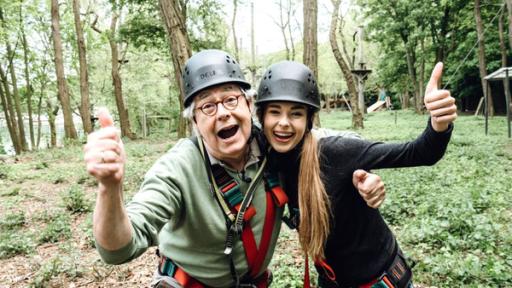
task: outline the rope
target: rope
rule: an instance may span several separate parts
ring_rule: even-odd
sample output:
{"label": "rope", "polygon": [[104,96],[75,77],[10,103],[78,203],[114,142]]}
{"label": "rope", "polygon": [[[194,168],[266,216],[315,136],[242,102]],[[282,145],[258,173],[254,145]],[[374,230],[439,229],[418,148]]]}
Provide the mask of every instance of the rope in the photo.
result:
{"label": "rope", "polygon": [[[480,41],[480,40],[477,34],[477,40],[476,42],[464,58],[459,64],[455,70],[454,74],[453,72],[452,74],[447,82],[444,86],[443,89],[447,89],[446,88],[451,82],[451,81],[461,67],[466,61],[469,56],[473,51],[476,47]],[[485,33],[489,27],[493,24],[494,21],[497,17],[502,11],[504,7],[504,5],[501,5],[501,7],[497,13],[493,18],[487,27],[484,29],[483,34],[485,34]]]}

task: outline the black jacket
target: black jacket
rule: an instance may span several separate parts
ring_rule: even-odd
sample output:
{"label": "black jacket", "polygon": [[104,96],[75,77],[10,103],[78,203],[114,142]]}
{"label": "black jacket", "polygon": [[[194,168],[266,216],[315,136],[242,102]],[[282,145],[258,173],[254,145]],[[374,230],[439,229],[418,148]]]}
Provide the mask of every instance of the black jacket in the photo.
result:
{"label": "black jacket", "polygon": [[[352,183],[352,174],[357,169],[369,170],[373,169],[433,165],[443,157],[452,132],[452,124],[447,131],[439,133],[432,129],[429,118],[428,126],[416,140],[404,143],[388,144],[348,138],[336,137],[327,137],[319,140],[320,160],[321,171],[326,190],[330,198],[333,215],[331,232],[328,238],[325,249],[326,262],[333,268],[339,286],[350,286],[364,284],[378,277],[391,263],[396,253],[395,238],[385,222],[378,209],[368,207]],[[297,199],[297,188],[301,146],[293,150],[284,154],[273,151],[270,158],[284,177],[284,188],[289,197],[289,206],[298,208]],[[319,273],[324,272],[319,269]]]}

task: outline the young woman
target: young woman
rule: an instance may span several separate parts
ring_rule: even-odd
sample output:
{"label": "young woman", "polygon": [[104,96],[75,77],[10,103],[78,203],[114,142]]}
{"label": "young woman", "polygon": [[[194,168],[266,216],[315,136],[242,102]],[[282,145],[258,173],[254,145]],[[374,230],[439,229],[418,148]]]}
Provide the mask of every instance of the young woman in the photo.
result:
{"label": "young woman", "polygon": [[300,211],[298,231],[301,245],[305,252],[314,259],[319,273],[319,286],[324,287],[390,287],[411,287],[412,274],[404,259],[393,235],[378,210],[367,206],[352,183],[353,172],[358,169],[369,169],[432,165],[443,157],[453,129],[451,123],[457,116],[454,101],[447,90],[437,90],[437,83],[442,73],[442,64],[438,64],[434,70],[426,91],[425,104],[431,115],[426,129],[415,141],[399,144],[390,144],[338,137],[315,139],[311,132],[314,116],[319,109],[320,100],[317,85],[312,72],[308,67],[296,62],[285,61],[270,66],[264,75],[259,87],[257,100],[258,114],[268,143],[272,146],[270,159],[284,177],[284,188],[289,198],[289,207]]}

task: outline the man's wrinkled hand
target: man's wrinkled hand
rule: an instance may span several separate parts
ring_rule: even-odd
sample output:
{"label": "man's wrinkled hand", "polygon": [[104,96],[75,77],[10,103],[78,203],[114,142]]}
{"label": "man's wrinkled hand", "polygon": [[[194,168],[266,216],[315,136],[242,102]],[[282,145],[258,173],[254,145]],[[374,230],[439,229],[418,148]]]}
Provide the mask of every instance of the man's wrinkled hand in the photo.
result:
{"label": "man's wrinkled hand", "polygon": [[100,129],[88,135],[87,143],[84,146],[84,158],[88,173],[96,177],[99,183],[107,187],[115,187],[121,183],[124,175],[124,166],[126,159],[124,147],[119,131],[114,125],[112,117],[106,108],[99,108],[97,115],[100,125]]}

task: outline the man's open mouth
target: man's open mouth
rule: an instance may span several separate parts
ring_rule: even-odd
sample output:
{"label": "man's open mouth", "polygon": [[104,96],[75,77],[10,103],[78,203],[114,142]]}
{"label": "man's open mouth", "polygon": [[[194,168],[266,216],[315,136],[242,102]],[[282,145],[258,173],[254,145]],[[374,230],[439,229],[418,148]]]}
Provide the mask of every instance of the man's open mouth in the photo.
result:
{"label": "man's open mouth", "polygon": [[239,126],[237,125],[233,125],[222,129],[216,134],[222,139],[227,139],[235,135],[237,132],[239,128]]}

